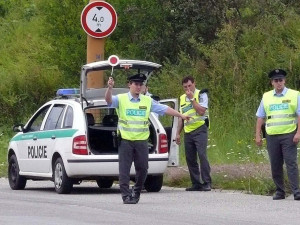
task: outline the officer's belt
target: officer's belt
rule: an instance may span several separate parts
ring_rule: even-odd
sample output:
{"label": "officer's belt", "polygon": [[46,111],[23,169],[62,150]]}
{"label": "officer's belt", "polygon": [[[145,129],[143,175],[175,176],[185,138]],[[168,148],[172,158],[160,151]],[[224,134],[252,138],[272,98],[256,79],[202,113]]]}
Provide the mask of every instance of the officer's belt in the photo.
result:
{"label": "officer's belt", "polygon": [[126,125],[130,124],[141,125],[147,125],[150,123],[147,121],[127,121],[119,119],[119,121],[117,122],[122,123]]}
{"label": "officer's belt", "polygon": [[118,128],[120,130],[132,132],[147,132],[150,130],[147,128],[130,128],[124,127],[119,125]]}
{"label": "officer's belt", "polygon": [[297,114],[280,114],[276,115],[272,115],[267,117],[267,119],[283,118],[296,117],[297,117]]}
{"label": "officer's belt", "polygon": [[296,124],[297,122],[297,120],[291,120],[293,121],[288,121],[276,122],[268,123],[267,122],[266,127],[275,126],[285,125]]}

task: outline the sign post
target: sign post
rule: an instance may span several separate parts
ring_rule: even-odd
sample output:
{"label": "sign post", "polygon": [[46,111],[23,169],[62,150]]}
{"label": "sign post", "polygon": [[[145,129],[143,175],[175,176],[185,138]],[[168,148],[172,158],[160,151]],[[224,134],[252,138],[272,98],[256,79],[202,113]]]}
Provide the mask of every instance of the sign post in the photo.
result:
{"label": "sign post", "polygon": [[[83,10],[81,16],[81,24],[85,32],[88,34],[87,39],[87,63],[103,60],[104,58],[104,53],[105,37],[109,36],[113,32],[116,27],[117,23],[117,16],[116,12],[112,6],[108,3],[104,1],[100,1],[90,0],[90,2]],[[99,88],[104,86],[103,72],[99,71],[89,73],[87,81],[87,88]]]}

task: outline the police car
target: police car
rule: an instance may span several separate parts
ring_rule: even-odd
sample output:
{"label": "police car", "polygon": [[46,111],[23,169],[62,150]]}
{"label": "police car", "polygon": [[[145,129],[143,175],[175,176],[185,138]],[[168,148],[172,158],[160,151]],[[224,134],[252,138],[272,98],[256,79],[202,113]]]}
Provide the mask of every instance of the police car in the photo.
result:
{"label": "police car", "polygon": [[[21,124],[15,125],[13,129],[17,134],[11,139],[8,149],[8,173],[9,185],[13,190],[24,189],[28,180],[43,180],[47,179],[53,181],[56,192],[60,194],[65,193],[70,193],[74,184],[80,184],[82,180],[95,180],[100,188],[110,188],[118,178],[118,144],[117,127],[118,119],[115,109],[108,108],[104,98],[106,88],[93,89],[86,86],[91,72],[102,71],[108,76],[125,76],[135,73],[143,73],[148,77],[162,66],[153,62],[134,60],[121,60],[114,56],[105,61],[96,62],[84,65],[81,70],[80,89],[61,89],[57,91],[57,97],[41,106],[25,125]],[[177,117],[163,116],[158,117],[152,113],[149,120],[150,137],[148,141],[149,155],[149,168],[145,188],[149,192],[159,192],[163,183],[163,175],[168,165],[173,166],[178,165],[178,147],[174,141],[176,133]],[[176,99],[160,101],[176,109],[179,105]],[[128,92],[128,88],[113,88],[113,94],[124,93]],[[135,173],[134,167],[131,167],[131,174],[133,182]]]}

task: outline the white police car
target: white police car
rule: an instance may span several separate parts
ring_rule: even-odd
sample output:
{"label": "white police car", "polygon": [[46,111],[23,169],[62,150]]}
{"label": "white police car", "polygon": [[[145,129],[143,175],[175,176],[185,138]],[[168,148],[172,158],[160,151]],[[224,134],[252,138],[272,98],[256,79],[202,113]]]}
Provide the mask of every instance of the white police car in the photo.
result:
{"label": "white police car", "polygon": [[[108,108],[104,98],[106,88],[94,89],[87,88],[87,78],[90,72],[102,70],[109,76],[113,73],[132,73],[136,72],[143,73],[148,77],[156,70],[162,66],[152,62],[133,60],[120,60],[111,56],[109,60],[87,64],[82,67],[80,89],[60,89],[57,93],[59,97],[44,104],[29,120],[25,126],[21,124],[15,125],[13,129],[18,132],[10,141],[8,149],[8,172],[9,184],[12,189],[16,190],[25,188],[27,180],[37,180],[46,179],[54,181],[56,193],[70,193],[74,184],[79,184],[83,180],[95,180],[100,188],[110,188],[114,181],[118,180],[118,157],[117,126],[118,118],[114,109]],[[178,163],[178,147],[174,141],[176,132],[177,117],[163,116],[158,118],[152,113],[150,117],[149,158],[149,168],[145,188],[149,192],[159,192],[163,183],[163,175],[168,164],[175,167]],[[177,110],[178,104],[176,99],[171,99],[163,101]],[[128,92],[128,88],[113,88],[114,94]],[[135,172],[133,166],[131,171],[133,181]]]}

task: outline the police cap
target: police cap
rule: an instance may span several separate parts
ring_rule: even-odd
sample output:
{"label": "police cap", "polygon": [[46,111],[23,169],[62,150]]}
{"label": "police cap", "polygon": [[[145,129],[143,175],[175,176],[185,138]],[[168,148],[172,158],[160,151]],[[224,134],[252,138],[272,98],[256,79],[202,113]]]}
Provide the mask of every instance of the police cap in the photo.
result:
{"label": "police cap", "polygon": [[274,69],[276,70],[272,70],[268,75],[269,78],[272,79],[285,78],[287,74],[286,71],[285,71],[281,69]]}
{"label": "police cap", "polygon": [[128,77],[128,81],[132,81],[141,82],[143,83],[146,79],[147,78],[144,74],[140,73],[133,75]]}

